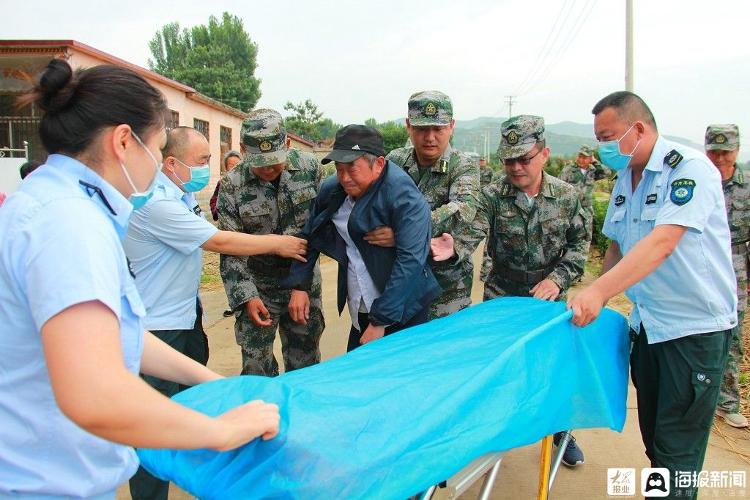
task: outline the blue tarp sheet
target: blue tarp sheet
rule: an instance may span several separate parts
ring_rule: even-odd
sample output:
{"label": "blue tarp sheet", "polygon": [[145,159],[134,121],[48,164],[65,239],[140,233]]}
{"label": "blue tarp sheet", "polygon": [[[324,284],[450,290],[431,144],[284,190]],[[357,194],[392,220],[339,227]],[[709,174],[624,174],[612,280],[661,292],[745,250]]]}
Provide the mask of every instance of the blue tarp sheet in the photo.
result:
{"label": "blue tarp sheet", "polygon": [[450,477],[473,459],[488,452],[506,450],[539,441],[543,437],[559,430],[601,427],[621,431],[625,421],[629,344],[626,319],[614,311],[604,310],[598,321],[582,329],[573,326],[564,305],[527,298],[502,298],[476,305],[453,315],[394,334],[332,360],[273,378],[247,376],[230,378],[196,386],[175,396],[174,400],[212,416],[255,398],[279,404],[281,415],[280,435],[271,441],[256,440],[236,450],[220,453],[208,450],[137,450],[145,468],[203,499],[274,498],[405,498]]}

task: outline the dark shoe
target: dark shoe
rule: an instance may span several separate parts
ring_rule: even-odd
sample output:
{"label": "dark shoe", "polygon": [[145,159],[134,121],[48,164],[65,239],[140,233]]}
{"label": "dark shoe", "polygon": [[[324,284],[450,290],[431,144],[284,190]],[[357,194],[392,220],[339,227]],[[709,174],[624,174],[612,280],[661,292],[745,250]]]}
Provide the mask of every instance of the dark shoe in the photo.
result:
{"label": "dark shoe", "polygon": [[[584,455],[581,449],[577,446],[575,438],[571,434],[570,439],[563,454],[562,463],[569,467],[575,467],[584,463]],[[555,446],[558,447],[560,442],[561,442],[564,434],[562,431],[554,435],[553,440]]]}
{"label": "dark shoe", "polygon": [[229,317],[233,315],[234,314],[233,310],[229,309],[224,311],[223,314],[224,317]]}

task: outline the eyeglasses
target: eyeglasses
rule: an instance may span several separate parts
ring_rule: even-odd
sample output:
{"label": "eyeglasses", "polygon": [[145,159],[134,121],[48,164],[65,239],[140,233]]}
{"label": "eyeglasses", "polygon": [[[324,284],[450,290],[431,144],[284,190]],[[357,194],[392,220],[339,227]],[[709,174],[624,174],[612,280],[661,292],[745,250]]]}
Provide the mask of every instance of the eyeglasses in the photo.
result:
{"label": "eyeglasses", "polygon": [[513,166],[516,162],[520,163],[524,167],[528,166],[533,159],[541,153],[542,149],[539,149],[535,154],[529,157],[525,157],[511,158],[503,160],[504,166],[509,167]]}

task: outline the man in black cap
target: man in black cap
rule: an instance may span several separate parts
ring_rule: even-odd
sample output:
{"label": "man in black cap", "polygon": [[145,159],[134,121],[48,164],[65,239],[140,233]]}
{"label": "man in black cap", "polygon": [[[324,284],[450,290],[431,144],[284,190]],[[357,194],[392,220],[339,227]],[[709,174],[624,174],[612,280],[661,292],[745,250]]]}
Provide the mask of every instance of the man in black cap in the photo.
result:
{"label": "man in black cap", "polygon": [[[453,242],[438,240],[431,245],[431,218],[429,206],[412,180],[401,168],[384,158],[383,138],[376,129],[362,125],[348,125],[337,132],[332,152],[323,159],[322,163],[336,162],[336,175],[328,178],[322,183],[302,236],[308,239],[307,263],[294,263],[284,284],[296,290],[307,291],[311,285],[314,265],[320,252],[339,262],[338,285],[338,309],[340,314],[347,301],[352,321],[347,351],[401,329],[427,321],[430,304],[441,292],[428,263],[431,249],[435,260],[448,259],[453,255]],[[394,229],[396,247],[381,247],[368,244],[363,238],[372,229],[386,225]],[[288,305],[294,321],[305,321],[305,303],[301,300],[298,308]]]}

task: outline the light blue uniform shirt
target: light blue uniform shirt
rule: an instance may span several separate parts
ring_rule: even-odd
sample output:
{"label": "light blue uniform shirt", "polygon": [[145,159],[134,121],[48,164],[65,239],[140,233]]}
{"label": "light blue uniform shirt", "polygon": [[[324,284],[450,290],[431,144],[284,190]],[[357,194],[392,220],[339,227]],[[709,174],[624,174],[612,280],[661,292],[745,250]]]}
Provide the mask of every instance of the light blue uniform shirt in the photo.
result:
{"label": "light blue uniform shirt", "polygon": [[[659,136],[636,190],[632,192],[631,169],[627,168],[620,173],[612,193],[603,229],[604,234],[618,243],[623,256],[658,225],[678,225],[688,228],[673,252],[657,269],[627,290],[626,295],[635,304],[630,318],[631,326],[637,332],[641,322],[646,330],[649,343],[662,342],[690,335],[729,329],[737,323],[736,305],[737,301],[736,284],[731,257],[730,236],[720,175],[718,171],[702,153],[665,139]],[[684,157],[672,169],[666,158],[673,150]]]}
{"label": "light blue uniform shirt", "polygon": [[[51,155],[46,163],[25,180],[0,209],[0,497],[16,495],[39,497],[92,497],[111,492],[135,473],[139,462],[132,448],[101,439],[81,429],[66,417],[57,406],[49,379],[40,330],[48,320],[70,306],[89,301],[99,301],[113,311],[120,321],[121,346],[125,365],[129,371],[138,374],[143,344],[142,318],[145,312],[127,265],[120,238],[123,234],[133,207],[124,197],[99,176],[80,162],[63,155]],[[81,185],[79,180],[99,187],[102,195]]]}
{"label": "light blue uniform shirt", "polygon": [[158,172],[157,183],[153,196],[145,206],[133,213],[123,245],[136,276],[136,285],[146,307],[145,327],[149,330],[166,330],[193,329],[196,318],[196,303],[202,267],[202,245],[219,230],[203,217],[193,195],[184,192],[162,172]]}

